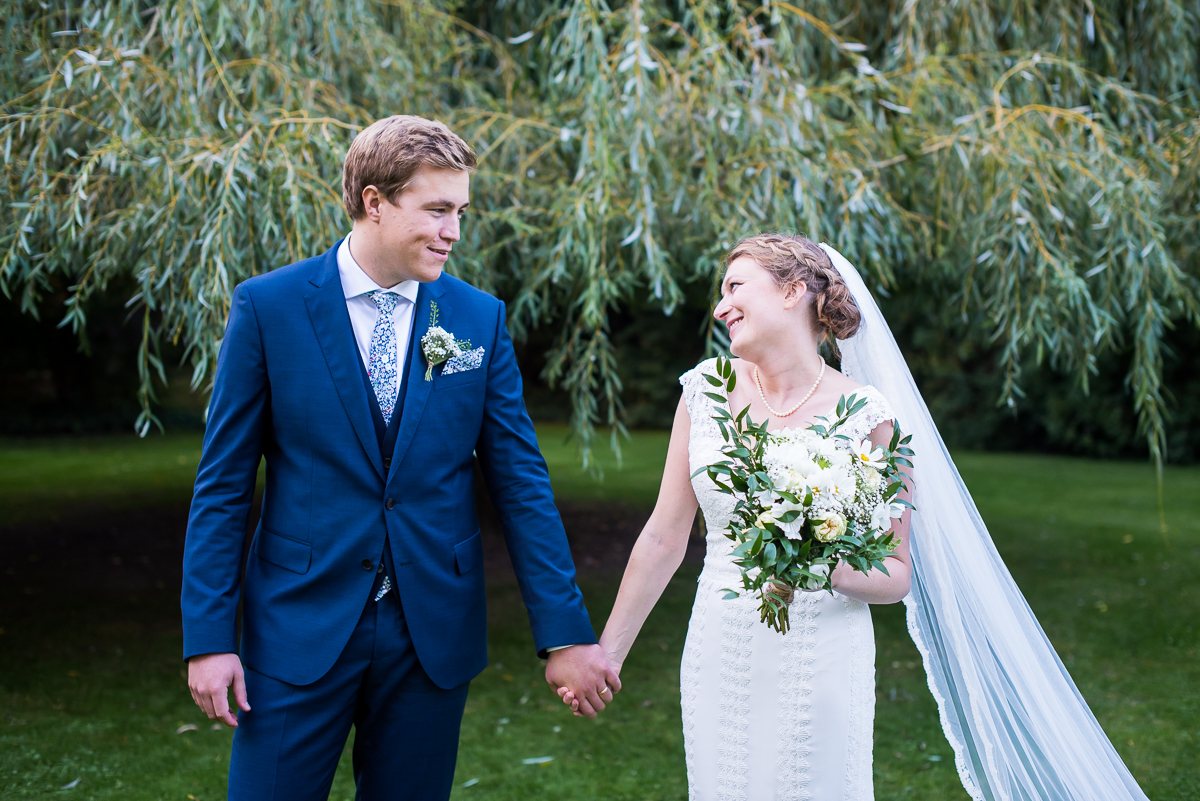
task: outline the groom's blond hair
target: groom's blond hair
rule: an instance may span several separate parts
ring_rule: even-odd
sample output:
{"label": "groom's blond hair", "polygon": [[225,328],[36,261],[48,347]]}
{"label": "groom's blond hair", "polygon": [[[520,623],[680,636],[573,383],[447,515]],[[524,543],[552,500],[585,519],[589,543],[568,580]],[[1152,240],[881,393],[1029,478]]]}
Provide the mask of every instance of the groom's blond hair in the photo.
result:
{"label": "groom's blond hair", "polygon": [[359,133],[352,142],[343,165],[342,196],[344,205],[352,220],[364,219],[366,213],[362,198],[363,189],[373,185],[392,204],[410,184],[414,175],[423,166],[472,172],[478,161],[471,147],[441,122],[410,115],[395,115],[375,122]]}

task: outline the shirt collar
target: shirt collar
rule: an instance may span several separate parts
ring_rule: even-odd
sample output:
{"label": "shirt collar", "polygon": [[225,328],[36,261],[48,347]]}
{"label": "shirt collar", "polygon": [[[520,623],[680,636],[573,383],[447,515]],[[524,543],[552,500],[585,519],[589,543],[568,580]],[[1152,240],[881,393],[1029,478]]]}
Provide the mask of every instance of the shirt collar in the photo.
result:
{"label": "shirt collar", "polygon": [[366,274],[352,256],[349,245],[351,236],[348,234],[339,246],[336,256],[339,275],[345,298],[349,299],[380,290],[397,294],[415,304],[419,288],[419,282],[411,279],[386,289],[380,286]]}

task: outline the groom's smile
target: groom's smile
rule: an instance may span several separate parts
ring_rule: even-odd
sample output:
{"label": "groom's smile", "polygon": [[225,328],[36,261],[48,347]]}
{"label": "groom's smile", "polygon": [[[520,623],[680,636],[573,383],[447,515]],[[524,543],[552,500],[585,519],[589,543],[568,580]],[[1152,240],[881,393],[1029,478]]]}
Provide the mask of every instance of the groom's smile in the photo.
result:
{"label": "groom's smile", "polygon": [[352,250],[363,269],[381,287],[390,287],[407,280],[415,280],[424,283],[436,281],[440,276],[454,245],[461,237],[461,221],[469,205],[470,175],[467,171],[425,165],[416,171],[401,192],[389,199],[370,186],[364,190],[365,218],[355,222]]}

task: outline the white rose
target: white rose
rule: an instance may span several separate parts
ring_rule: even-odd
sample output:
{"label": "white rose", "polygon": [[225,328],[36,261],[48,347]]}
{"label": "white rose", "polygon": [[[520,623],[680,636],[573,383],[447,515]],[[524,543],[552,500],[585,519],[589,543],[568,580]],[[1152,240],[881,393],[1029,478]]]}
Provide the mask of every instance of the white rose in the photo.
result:
{"label": "white rose", "polygon": [[864,471],[863,482],[867,489],[873,492],[878,489],[882,482],[882,476],[880,472],[872,467]]}
{"label": "white rose", "polygon": [[826,543],[832,542],[846,532],[846,521],[839,513],[831,512],[822,517],[814,518],[813,535],[818,541]]}

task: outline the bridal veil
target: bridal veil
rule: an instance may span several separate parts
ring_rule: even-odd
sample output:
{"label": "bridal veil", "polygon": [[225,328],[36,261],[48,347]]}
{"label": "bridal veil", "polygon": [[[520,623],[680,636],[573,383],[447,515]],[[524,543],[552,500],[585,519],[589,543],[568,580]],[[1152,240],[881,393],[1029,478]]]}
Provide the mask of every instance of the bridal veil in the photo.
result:
{"label": "bridal veil", "polygon": [[1146,799],[1088,707],[999,556],[984,523],[943,442],[883,316],[854,267],[832,247],[821,244],[849,288],[861,312],[862,324],[857,335],[839,343],[844,373],[879,390],[893,407],[903,431],[912,435],[916,461],[910,547],[913,568],[911,593],[905,600],[909,631],[917,645],[964,788],[976,801],[1108,801]]}

